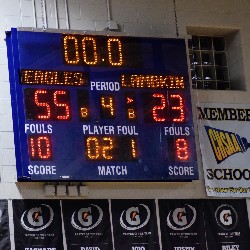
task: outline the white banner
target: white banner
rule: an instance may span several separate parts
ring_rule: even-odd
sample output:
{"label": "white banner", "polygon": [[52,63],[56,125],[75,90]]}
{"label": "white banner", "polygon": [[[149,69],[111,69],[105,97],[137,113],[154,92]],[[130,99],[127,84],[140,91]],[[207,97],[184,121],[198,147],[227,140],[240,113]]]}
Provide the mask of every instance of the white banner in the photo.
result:
{"label": "white banner", "polygon": [[206,190],[208,196],[231,197],[250,197],[250,149],[248,149],[250,145],[250,105],[238,104],[219,104],[199,103],[197,106],[197,113],[199,133],[199,138],[202,156]]}

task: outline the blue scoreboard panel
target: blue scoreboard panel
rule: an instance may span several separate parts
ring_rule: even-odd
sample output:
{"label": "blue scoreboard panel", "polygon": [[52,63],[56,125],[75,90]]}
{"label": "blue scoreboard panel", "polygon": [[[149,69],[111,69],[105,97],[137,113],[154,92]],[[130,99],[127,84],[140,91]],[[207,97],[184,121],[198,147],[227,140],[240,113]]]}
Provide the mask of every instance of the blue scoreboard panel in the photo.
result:
{"label": "blue scoreboard panel", "polygon": [[23,30],[13,29],[6,33],[11,91],[17,171],[18,181],[180,181],[187,181],[198,179],[198,172],[188,71],[185,40],[179,39],[150,38],[104,35],[77,34],[69,31],[68,33]]}

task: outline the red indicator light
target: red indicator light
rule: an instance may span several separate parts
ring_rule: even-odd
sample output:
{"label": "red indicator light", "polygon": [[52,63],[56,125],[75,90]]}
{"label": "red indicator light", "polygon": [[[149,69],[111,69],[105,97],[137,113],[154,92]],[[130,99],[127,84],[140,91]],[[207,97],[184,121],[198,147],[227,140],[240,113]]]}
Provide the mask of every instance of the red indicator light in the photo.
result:
{"label": "red indicator light", "polygon": [[48,135],[44,136],[44,135],[39,136],[35,135],[30,135],[28,138],[29,155],[30,159],[31,160],[38,161],[42,160],[43,161],[52,160],[52,150],[51,137]]}
{"label": "red indicator light", "polygon": [[131,98],[127,97],[127,104],[132,103],[135,101]]}

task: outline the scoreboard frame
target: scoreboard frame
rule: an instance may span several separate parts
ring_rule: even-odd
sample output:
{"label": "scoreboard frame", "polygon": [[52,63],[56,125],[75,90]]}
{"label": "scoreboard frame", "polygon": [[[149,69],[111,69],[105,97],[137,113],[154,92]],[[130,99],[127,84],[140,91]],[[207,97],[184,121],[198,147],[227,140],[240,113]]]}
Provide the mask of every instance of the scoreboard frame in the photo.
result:
{"label": "scoreboard frame", "polygon": [[133,37],[124,35],[75,33],[69,30],[65,33],[59,30],[34,31],[29,29],[14,28],[6,32],[6,39],[8,55],[16,163],[18,181],[163,181],[190,181],[198,179],[198,170],[188,70],[186,50],[186,43],[185,39],[169,38]]}

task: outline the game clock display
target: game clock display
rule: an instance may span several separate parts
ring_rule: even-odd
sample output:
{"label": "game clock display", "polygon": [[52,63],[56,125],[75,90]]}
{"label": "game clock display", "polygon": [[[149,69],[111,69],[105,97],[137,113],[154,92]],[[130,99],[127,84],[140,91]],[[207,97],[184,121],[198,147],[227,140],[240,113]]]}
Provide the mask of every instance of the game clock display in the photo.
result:
{"label": "game clock display", "polygon": [[16,160],[18,181],[189,181],[198,179],[198,172],[189,81],[185,40],[181,39],[154,38],[119,36],[115,35],[77,34],[70,31],[66,34],[59,31],[36,31],[14,28],[6,33],[8,53]]}

